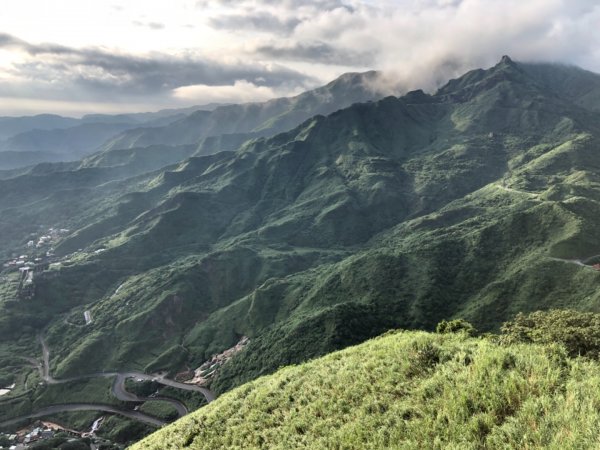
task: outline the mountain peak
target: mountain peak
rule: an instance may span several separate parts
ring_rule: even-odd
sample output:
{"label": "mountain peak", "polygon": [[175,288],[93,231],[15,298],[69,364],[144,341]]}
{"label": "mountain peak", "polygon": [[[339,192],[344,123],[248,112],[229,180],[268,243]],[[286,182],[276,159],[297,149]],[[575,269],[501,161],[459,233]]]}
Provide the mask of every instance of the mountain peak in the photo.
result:
{"label": "mountain peak", "polygon": [[516,69],[520,71],[520,65],[512,59],[507,55],[503,55],[501,59],[492,69],[492,71],[496,71],[498,70],[502,71],[507,70],[507,69],[512,71]]}

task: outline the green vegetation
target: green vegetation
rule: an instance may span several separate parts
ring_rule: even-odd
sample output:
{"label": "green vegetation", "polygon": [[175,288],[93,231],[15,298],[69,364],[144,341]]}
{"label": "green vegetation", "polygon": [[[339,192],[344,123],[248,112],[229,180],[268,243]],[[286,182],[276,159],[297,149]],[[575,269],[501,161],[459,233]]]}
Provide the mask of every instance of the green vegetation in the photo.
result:
{"label": "green vegetation", "polygon": [[140,411],[161,419],[168,422],[172,421],[179,418],[177,411],[173,406],[163,401],[145,401],[140,408]]}
{"label": "green vegetation", "polygon": [[442,320],[436,327],[436,332],[441,334],[463,332],[470,336],[475,336],[477,332],[473,325],[466,321],[462,319],[449,320],[451,321]]}
{"label": "green vegetation", "polygon": [[126,390],[140,397],[148,397],[156,393],[161,397],[165,397],[181,401],[191,412],[207,404],[204,396],[202,393],[195,391],[188,391],[174,388],[162,385],[156,382],[146,381],[138,382],[132,379],[127,379],[125,384]]}
{"label": "green vegetation", "polygon": [[127,445],[135,442],[154,431],[152,427],[139,422],[117,416],[109,416],[104,421],[97,435],[112,442],[116,442]]}
{"label": "green vegetation", "polygon": [[131,449],[228,448],[316,449],[455,448],[465,449],[544,448],[591,448],[596,446],[600,415],[597,405],[600,400],[600,365],[596,362],[568,358],[563,349],[556,345],[518,344],[499,345],[490,340],[471,338],[465,333],[431,334],[420,332],[396,332],[302,365],[286,368],[227,393],[213,403],[161,430],[135,445]]}
{"label": "green vegetation", "polygon": [[528,314],[519,313],[513,320],[506,323],[502,326],[502,341],[507,343],[520,342],[529,342],[543,344],[559,343],[563,345],[570,356],[583,356],[595,359],[600,359],[600,314],[566,310],[552,310],[547,312],[539,311]]}
{"label": "green vegetation", "polygon": [[38,442],[34,444],[29,447],[33,450],[52,450],[56,449],[63,450],[90,450],[89,439],[75,439],[67,437],[55,437],[50,439],[49,439]]}
{"label": "green vegetation", "polygon": [[40,387],[33,406],[35,408],[57,404],[72,403],[76,403],[81,402],[80,398],[86,398],[88,402],[95,403],[119,405],[124,405],[112,395],[111,389],[113,378],[103,378],[97,377],[95,378],[86,379],[60,384],[52,384]]}
{"label": "green vegetation", "polygon": [[[597,155],[600,139],[600,113],[592,105],[599,76],[574,72],[561,92],[564,67],[551,76],[506,58],[490,69],[474,71],[449,83],[432,96],[417,90],[402,97],[355,105],[325,116],[314,116],[296,128],[276,136],[248,141],[236,151],[195,157],[154,172],[131,172],[144,151],[140,148],[89,159],[84,164],[44,165],[0,181],[0,254],[10,259],[51,226],[71,230],[53,243],[52,269],[38,268],[32,288],[15,302],[8,293],[0,303],[0,378],[17,383],[16,395],[32,391],[26,402],[11,404],[10,416],[37,402],[39,375],[28,358],[39,359],[41,351],[35,335],[43,329],[51,351],[51,371],[58,378],[114,370],[167,371],[170,376],[199,367],[203,362],[249,336],[251,342],[218,372],[210,388],[220,394],[256,378],[366,340],[393,328],[433,330],[442,319],[449,321],[439,332],[465,327],[453,319],[462,317],[483,333],[498,331],[501,324],[521,312],[554,309],[598,310],[600,273],[591,266],[600,255],[600,166]],[[83,312],[90,311],[92,322],[84,326]],[[171,147],[182,155],[191,148]],[[5,269],[11,278],[17,269]],[[162,153],[155,147],[147,155]]]}
{"label": "green vegetation", "polygon": [[79,430],[84,432],[90,430],[94,421],[102,414],[94,411],[79,411],[77,412],[65,412],[46,417],[48,420],[74,430]]}

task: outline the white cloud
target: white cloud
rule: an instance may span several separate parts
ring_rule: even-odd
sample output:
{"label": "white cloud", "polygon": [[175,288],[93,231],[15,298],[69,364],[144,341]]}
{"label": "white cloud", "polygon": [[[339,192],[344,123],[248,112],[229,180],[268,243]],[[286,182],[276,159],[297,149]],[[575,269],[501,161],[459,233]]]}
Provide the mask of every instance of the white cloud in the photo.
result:
{"label": "white cloud", "polygon": [[[197,85],[181,87],[173,90],[173,98],[183,101],[187,104],[210,103],[224,103],[264,101],[275,97],[279,94],[275,89],[265,86],[258,86],[246,81],[236,81],[233,85],[219,86],[215,86]],[[286,95],[290,92],[286,90]]]}
{"label": "white cloud", "polygon": [[391,71],[399,82],[406,83],[409,88],[424,87],[429,89],[450,77],[458,75],[469,69],[493,64],[505,53],[519,60],[556,61],[578,64],[590,69],[600,71],[599,49],[600,45],[600,6],[595,6],[594,2],[582,0],[419,0],[360,3],[354,3],[352,10],[339,8],[315,16],[298,25],[291,39],[301,42],[320,40],[343,51],[351,50],[357,54],[371,54],[377,68]]}
{"label": "white cloud", "polygon": [[[505,53],[518,60],[553,61],[571,63],[600,72],[600,7],[594,0],[176,0],[168,2],[156,0],[130,0],[118,3],[107,0],[84,2],[80,0],[21,0],[4,4],[0,20],[0,31],[35,46],[50,43],[86,54],[114,55],[113,62],[125,55],[139,71],[117,73],[105,64],[99,73],[90,63],[83,65],[77,78],[63,55],[29,54],[16,47],[0,49],[0,70],[4,81],[8,77],[19,86],[20,92],[41,93],[45,85],[58,87],[51,100],[69,102],[68,92],[76,93],[78,101],[98,102],[98,83],[81,86],[81,79],[100,79],[108,107],[115,107],[119,98],[127,104],[148,102],[161,107],[168,103],[257,100],[293,93],[302,85],[307,87],[328,81],[347,70],[386,69],[390,83],[406,88],[432,88],[472,68],[490,66]],[[279,82],[260,83],[259,76],[270,77],[270,70],[254,70],[254,77],[230,71],[226,80],[205,82],[218,87],[206,87],[194,73],[193,64],[190,71],[173,70],[174,64],[156,64],[150,77],[142,76],[148,70],[139,63],[149,59],[175,62],[212,61],[226,67],[241,61],[246,68],[278,67],[282,75]],[[284,76],[289,68],[303,73],[305,80],[287,84]],[[132,88],[164,79],[166,84],[149,95],[148,90]],[[66,93],[63,100],[54,96],[61,90]],[[48,107],[49,103],[40,103],[40,109]],[[3,103],[0,112],[9,110]],[[123,95],[131,86],[130,95]]]}

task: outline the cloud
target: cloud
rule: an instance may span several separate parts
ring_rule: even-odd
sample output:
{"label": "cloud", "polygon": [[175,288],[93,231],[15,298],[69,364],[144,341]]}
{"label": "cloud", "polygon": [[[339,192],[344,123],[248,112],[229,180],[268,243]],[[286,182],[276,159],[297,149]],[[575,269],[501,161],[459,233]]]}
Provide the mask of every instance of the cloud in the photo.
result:
{"label": "cloud", "polygon": [[17,48],[25,45],[27,44],[23,41],[13,36],[6,33],[1,33],[0,31],[0,48]]}
{"label": "cloud", "polygon": [[228,86],[213,86],[199,85],[182,87],[175,89],[173,94],[176,99],[186,100],[189,103],[220,103],[249,102],[264,101],[277,96],[277,91],[272,88],[265,86],[257,86],[246,81],[237,81],[234,85]]}
{"label": "cloud", "polygon": [[258,46],[255,50],[257,54],[270,58],[278,60],[290,60],[314,62],[319,62],[327,64],[349,66],[367,66],[371,65],[375,62],[371,54],[366,52],[360,53],[347,48],[337,48],[322,41],[314,42],[293,42],[286,44],[270,44]]}
{"label": "cloud", "polygon": [[[211,96],[228,97],[228,101],[261,98],[267,95],[286,95],[327,82],[344,72],[380,69],[385,71],[382,86],[394,93],[417,88],[431,90],[470,69],[493,65],[504,53],[520,61],[551,61],[575,64],[600,73],[600,5],[590,0],[173,0],[167,8],[156,3],[132,0],[121,7],[117,16],[126,26],[113,28],[115,35],[103,42],[104,30],[98,31],[97,44],[78,47],[77,36],[63,41],[60,33],[54,34],[56,43],[39,44],[29,33],[0,33],[0,96],[95,102],[107,101],[118,105],[145,102],[160,105]],[[10,24],[25,24],[28,11],[11,21],[9,7],[0,18],[1,30],[11,31]],[[85,17],[76,23],[85,30],[83,21]]]}
{"label": "cloud", "polygon": [[256,12],[258,13],[240,14],[226,14],[209,19],[210,26],[217,29],[240,30],[253,30],[287,34],[291,33],[302,20],[293,17],[287,18],[281,18],[269,12]]}
{"label": "cloud", "polygon": [[600,63],[598,59],[599,37],[595,30],[600,29],[600,8],[585,0],[477,0],[439,1],[418,1],[413,10],[388,9],[386,13],[361,10],[361,17],[367,25],[353,36],[341,35],[340,40],[367,52],[369,48],[376,53],[377,65],[396,74],[396,79],[404,81],[410,88],[422,87],[432,89],[449,78],[458,76],[472,68],[488,66],[498,61],[503,54],[508,54],[515,59],[523,61],[556,61],[572,63],[600,70]]}
{"label": "cloud", "polygon": [[308,7],[313,9],[317,9],[321,11],[329,11],[338,8],[345,8],[352,11],[352,6],[341,0],[198,0],[195,7],[203,9],[216,5],[225,6],[233,6],[237,7],[251,5],[260,7],[269,6],[277,6],[289,10],[295,10]]}
{"label": "cloud", "polygon": [[[276,38],[258,44],[253,49],[258,55],[283,60],[294,60],[322,64],[377,68],[387,71],[386,79],[394,82],[394,89],[404,85],[404,90],[419,88],[432,90],[449,79],[474,68],[491,66],[505,53],[521,61],[552,61],[572,63],[600,72],[600,6],[586,0],[450,0],[405,0],[349,1],[341,8],[341,2],[333,2],[330,8],[304,17],[284,42]],[[285,15],[286,8],[316,5],[317,1],[290,1],[284,6],[279,6],[276,14]],[[270,0],[260,0],[266,9],[274,6]]]}
{"label": "cloud", "polygon": [[[41,90],[46,89],[50,93],[70,88],[78,96],[84,94],[93,99],[110,98],[115,100],[124,97],[170,95],[176,89],[187,86],[234,86],[241,81],[260,87],[268,87],[276,89],[282,87],[291,88],[305,85],[312,80],[307,76],[278,64],[251,62],[243,62],[235,58],[221,61],[202,58],[187,54],[177,56],[158,54],[139,56],[118,53],[96,48],[77,49],[53,44],[43,44],[35,45],[3,33],[0,37],[0,48],[5,47],[16,48],[35,58],[13,64],[11,71],[14,76],[22,80],[28,80],[34,91],[36,86]],[[17,86],[0,86],[0,95],[9,96],[11,92],[16,93],[20,91]]]}
{"label": "cloud", "polygon": [[158,22],[146,22],[137,20],[133,20],[132,24],[139,27],[147,28],[153,30],[161,30],[166,28],[165,24]]}

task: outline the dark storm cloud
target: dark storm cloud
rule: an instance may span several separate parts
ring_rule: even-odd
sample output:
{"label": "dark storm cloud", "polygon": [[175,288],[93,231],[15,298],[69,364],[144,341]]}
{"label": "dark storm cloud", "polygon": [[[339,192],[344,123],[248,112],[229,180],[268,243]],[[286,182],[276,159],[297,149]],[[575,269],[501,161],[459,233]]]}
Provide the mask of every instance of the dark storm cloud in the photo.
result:
{"label": "dark storm cloud", "polygon": [[374,63],[372,54],[355,52],[350,50],[336,47],[321,41],[306,43],[299,42],[288,45],[265,45],[261,46],[256,49],[257,53],[266,57],[285,60],[316,62],[349,66],[354,65],[369,65]]}
{"label": "dark storm cloud", "polygon": [[8,34],[0,34],[0,47],[16,48],[37,58],[33,60],[13,65],[12,75],[32,81],[47,81],[51,79],[55,85],[75,85],[90,93],[102,96],[137,95],[154,95],[181,87],[193,85],[206,85],[215,86],[232,85],[237,81],[244,80],[258,86],[276,87],[281,86],[301,86],[312,79],[304,75],[279,65],[267,65],[256,63],[227,63],[188,56],[176,57],[159,54],[147,56],[136,56],[125,54],[116,54],[100,49],[91,48],[77,49],[60,45],[48,44],[33,45]]}

